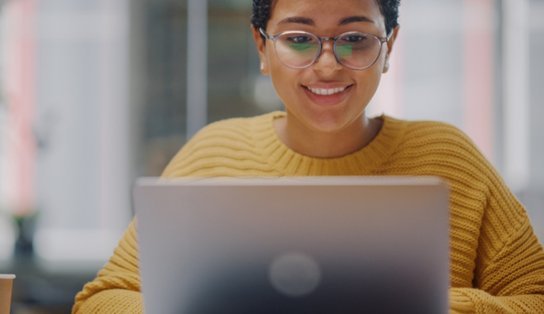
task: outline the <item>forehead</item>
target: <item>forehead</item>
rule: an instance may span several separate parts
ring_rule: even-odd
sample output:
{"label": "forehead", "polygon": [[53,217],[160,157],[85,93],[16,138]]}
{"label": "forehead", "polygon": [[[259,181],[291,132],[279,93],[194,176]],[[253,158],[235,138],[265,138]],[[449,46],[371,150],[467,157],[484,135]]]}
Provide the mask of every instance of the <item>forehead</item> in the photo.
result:
{"label": "forehead", "polygon": [[326,28],[333,27],[338,25],[347,18],[356,16],[368,19],[368,21],[364,22],[380,30],[385,28],[384,19],[381,13],[377,0],[274,0],[268,26],[272,26],[283,23],[287,20],[293,20],[293,18],[302,18],[311,20],[315,27]]}

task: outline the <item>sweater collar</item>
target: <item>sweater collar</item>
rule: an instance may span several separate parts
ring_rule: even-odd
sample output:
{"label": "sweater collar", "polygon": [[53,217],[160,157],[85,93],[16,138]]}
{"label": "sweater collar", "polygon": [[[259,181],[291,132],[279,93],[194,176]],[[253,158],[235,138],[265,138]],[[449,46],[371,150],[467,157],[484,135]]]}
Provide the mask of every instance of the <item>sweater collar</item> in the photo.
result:
{"label": "sweater collar", "polygon": [[383,121],[382,128],[375,138],[366,146],[355,152],[338,158],[318,158],[306,156],[298,153],[286,146],[279,138],[274,128],[273,120],[285,116],[285,112],[278,111],[263,115],[255,120],[254,133],[256,144],[269,164],[275,168],[281,175],[288,176],[353,175],[364,175],[377,174],[376,170],[389,159],[401,139],[405,125],[404,121],[395,119],[385,115],[380,117]]}

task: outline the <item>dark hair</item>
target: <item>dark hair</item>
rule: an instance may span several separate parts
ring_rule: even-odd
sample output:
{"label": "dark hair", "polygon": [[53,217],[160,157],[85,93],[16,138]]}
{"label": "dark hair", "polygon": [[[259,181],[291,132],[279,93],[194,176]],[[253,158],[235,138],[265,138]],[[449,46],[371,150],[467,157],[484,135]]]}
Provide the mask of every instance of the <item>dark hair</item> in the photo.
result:
{"label": "dark hair", "polygon": [[[253,26],[258,29],[259,27],[266,31],[266,26],[269,19],[273,4],[273,0],[253,0],[253,12],[251,22]],[[398,24],[398,9],[400,4],[400,0],[376,0],[379,6],[381,12],[384,17],[386,30],[388,36],[392,31]]]}

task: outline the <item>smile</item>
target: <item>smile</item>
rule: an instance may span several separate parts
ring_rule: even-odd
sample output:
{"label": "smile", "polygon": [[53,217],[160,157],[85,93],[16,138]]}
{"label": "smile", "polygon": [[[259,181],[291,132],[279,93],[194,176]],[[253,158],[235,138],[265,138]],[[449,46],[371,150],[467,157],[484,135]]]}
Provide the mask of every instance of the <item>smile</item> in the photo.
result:
{"label": "smile", "polygon": [[304,93],[313,104],[317,105],[323,109],[322,105],[328,108],[334,106],[339,105],[343,103],[350,97],[353,84],[340,84],[328,84],[328,86],[325,84],[309,86],[302,85]]}
{"label": "smile", "polygon": [[344,92],[349,86],[340,87],[332,88],[316,88],[305,86],[305,88],[314,94],[322,96],[328,96],[338,94]]}

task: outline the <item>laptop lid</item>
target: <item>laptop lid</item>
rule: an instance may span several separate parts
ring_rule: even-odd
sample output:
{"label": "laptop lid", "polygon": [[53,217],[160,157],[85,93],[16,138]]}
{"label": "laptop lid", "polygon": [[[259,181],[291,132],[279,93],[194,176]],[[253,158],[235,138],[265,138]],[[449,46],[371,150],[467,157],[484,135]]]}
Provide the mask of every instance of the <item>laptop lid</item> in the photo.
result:
{"label": "laptop lid", "polygon": [[150,178],[137,181],[134,192],[140,255],[140,266],[145,312],[150,313],[387,313],[447,313],[449,277],[448,188],[440,179],[430,177],[303,177],[299,178],[235,179],[187,179],[169,180]]}

